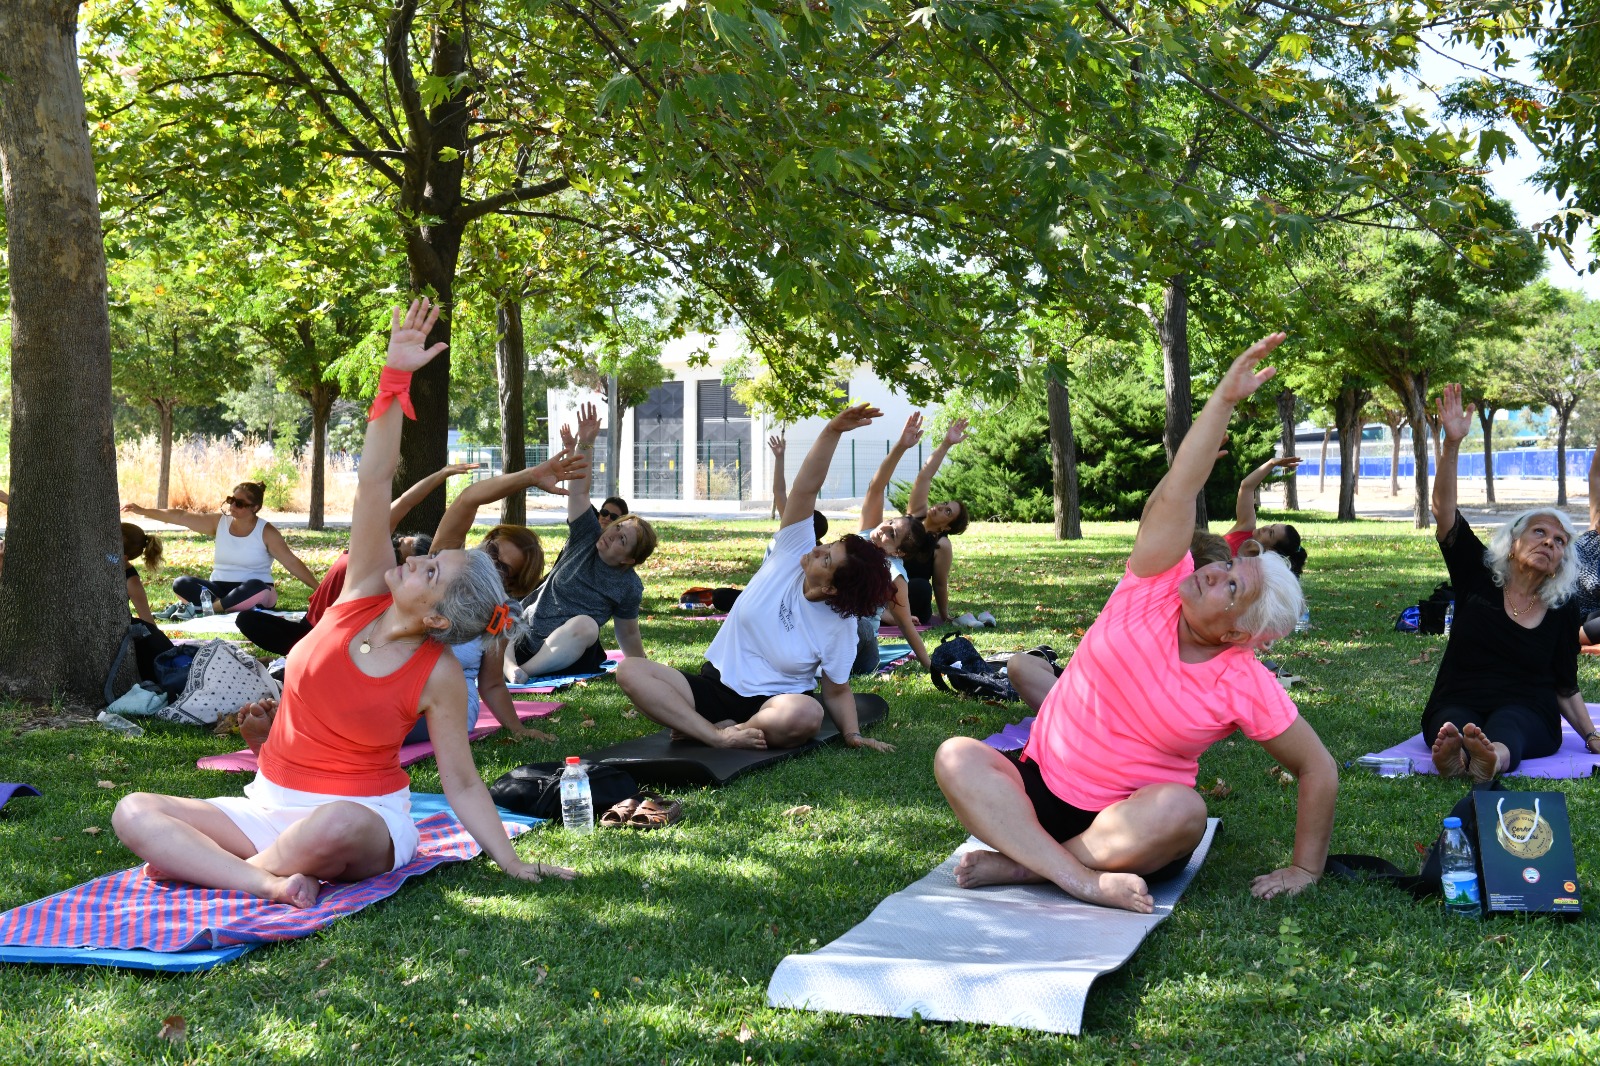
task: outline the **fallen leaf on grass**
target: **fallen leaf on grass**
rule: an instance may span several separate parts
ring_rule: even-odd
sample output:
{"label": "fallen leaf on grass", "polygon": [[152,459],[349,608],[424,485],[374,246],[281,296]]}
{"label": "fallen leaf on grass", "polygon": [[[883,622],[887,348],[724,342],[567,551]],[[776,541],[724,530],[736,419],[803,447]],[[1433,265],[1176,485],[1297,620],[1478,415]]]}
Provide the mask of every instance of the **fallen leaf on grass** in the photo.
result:
{"label": "fallen leaf on grass", "polygon": [[736,1038],[739,1043],[745,1043],[753,1038],[754,1034],[747,1025],[742,1024]]}
{"label": "fallen leaf on grass", "polygon": [[116,787],[115,782],[108,780],[102,780],[97,780],[97,787],[104,789],[112,789]]}
{"label": "fallen leaf on grass", "polygon": [[321,999],[326,997],[333,992],[333,986],[329,986],[320,989],[311,994],[313,999]]}
{"label": "fallen leaf on grass", "polygon": [[638,711],[632,708],[630,708],[622,712],[621,717],[625,719],[633,719],[638,717],[639,715]]}
{"label": "fallen leaf on grass", "polygon": [[1503,944],[1512,942],[1510,936],[1506,934],[1497,934],[1484,938],[1484,943],[1498,943]]}
{"label": "fallen leaf on grass", "polygon": [[979,724],[980,718],[976,715],[970,715],[962,717],[958,720],[959,724]]}
{"label": "fallen leaf on grass", "polygon": [[1408,665],[1416,665],[1425,664],[1429,662],[1431,658],[1431,649],[1423,651],[1421,655],[1415,658],[1408,660]]}
{"label": "fallen leaf on grass", "polygon": [[536,974],[534,984],[537,985],[543,982],[547,975],[548,971],[546,967],[542,966],[537,966],[535,972]]}
{"label": "fallen leaf on grass", "polygon": [[175,1044],[182,1043],[186,1040],[186,1021],[184,1017],[179,1015],[172,1015],[165,1018],[158,1034],[159,1038]]}
{"label": "fallen leaf on grass", "polygon": [[422,979],[422,975],[418,974],[408,978],[402,981],[402,987],[408,987]]}
{"label": "fallen leaf on grass", "polygon": [[65,838],[61,836],[51,836],[51,841],[58,842]]}
{"label": "fallen leaf on grass", "polygon": [[799,805],[783,811],[783,816],[798,819],[812,813],[814,808],[809,805]]}
{"label": "fallen leaf on grass", "polygon": [[101,827],[93,826],[83,828],[82,832],[87,835],[95,836],[100,834],[102,831]]}
{"label": "fallen leaf on grass", "polygon": [[1219,776],[1212,787],[1197,789],[1203,794],[1219,799],[1224,798],[1231,794],[1232,788]]}
{"label": "fallen leaf on grass", "polygon": [[586,717],[580,724],[580,728],[588,729],[596,727],[596,723],[594,719]]}
{"label": "fallen leaf on grass", "polygon": [[329,965],[334,962],[334,957],[326,957],[319,961],[314,969],[319,971],[325,968]]}

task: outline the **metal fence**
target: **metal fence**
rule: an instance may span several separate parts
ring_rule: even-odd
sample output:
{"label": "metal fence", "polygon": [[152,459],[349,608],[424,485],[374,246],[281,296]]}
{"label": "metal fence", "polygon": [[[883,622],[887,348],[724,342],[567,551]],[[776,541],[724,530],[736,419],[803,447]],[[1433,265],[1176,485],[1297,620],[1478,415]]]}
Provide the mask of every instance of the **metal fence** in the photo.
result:
{"label": "metal fence", "polygon": [[702,441],[696,445],[696,498],[711,500],[744,500],[750,496],[751,489],[745,442],[741,440],[728,441]]}
{"label": "metal fence", "polygon": [[[482,464],[479,470],[473,471],[473,480],[478,481],[504,473],[503,448],[487,446],[479,447],[464,448],[462,462]],[[549,448],[545,443],[524,448],[524,469],[529,469],[546,461],[549,457]],[[527,497],[542,497],[550,495],[537,488],[531,488],[527,490]]]}
{"label": "metal fence", "polygon": [[[1557,475],[1557,452],[1553,449],[1496,449],[1493,460],[1496,478],[1507,477],[1555,479]],[[1391,454],[1386,447],[1383,455],[1373,456],[1365,448],[1359,462],[1359,476],[1363,478],[1383,478],[1391,475]],[[1586,479],[1594,454],[1594,449],[1568,449],[1564,455],[1568,479]],[[1459,455],[1458,476],[1468,478],[1484,476],[1484,455],[1481,451]],[[1304,460],[1296,471],[1301,478],[1318,476],[1320,472],[1320,455],[1312,455]],[[1401,455],[1398,466],[1400,478],[1414,477],[1415,460],[1408,450]],[[1330,451],[1327,471],[1329,476],[1339,476],[1342,468],[1340,459]],[[1434,472],[1435,462],[1430,454],[1428,462],[1430,477]]]}
{"label": "metal fence", "polygon": [[645,499],[682,499],[682,445],[681,441],[665,442],[639,442],[634,445],[634,469],[633,496]]}

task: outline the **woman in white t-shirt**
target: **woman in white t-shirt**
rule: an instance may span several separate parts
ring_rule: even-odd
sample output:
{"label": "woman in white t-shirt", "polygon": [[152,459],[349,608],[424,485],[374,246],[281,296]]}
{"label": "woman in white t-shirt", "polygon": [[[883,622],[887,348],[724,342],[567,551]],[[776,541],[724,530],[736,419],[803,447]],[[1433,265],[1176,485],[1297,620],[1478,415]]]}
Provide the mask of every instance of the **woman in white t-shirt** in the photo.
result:
{"label": "woman in white t-shirt", "polygon": [[878,633],[885,617],[891,618],[900,629],[916,658],[925,669],[930,667],[930,660],[909,605],[908,578],[904,561],[905,555],[932,551],[935,539],[927,532],[921,519],[906,515],[883,521],[885,497],[894,473],[903,456],[920,441],[923,430],[921,414],[914,411],[908,418],[899,438],[893,445],[873,477],[861,504],[860,535],[867,537],[886,554],[894,590],[894,599],[875,616],[859,618],[857,653],[852,673],[857,676],[877,673],[880,663]]}
{"label": "woman in white t-shirt", "polygon": [[[857,618],[876,616],[894,595],[883,551],[868,539],[850,534],[831,544],[816,545],[812,521],[813,507],[842,434],[867,425],[882,412],[863,404],[847,409],[830,421],[817,438],[795,478],[772,549],[719,630],[699,671],[692,673],[631,656],[618,665],[616,680],[643,715],[708,745],[731,748],[787,748],[801,746],[815,737],[827,712],[849,746],[888,751],[892,746],[864,737],[859,730],[849,678],[857,647]],[[820,701],[814,694],[820,669],[822,693]]]}

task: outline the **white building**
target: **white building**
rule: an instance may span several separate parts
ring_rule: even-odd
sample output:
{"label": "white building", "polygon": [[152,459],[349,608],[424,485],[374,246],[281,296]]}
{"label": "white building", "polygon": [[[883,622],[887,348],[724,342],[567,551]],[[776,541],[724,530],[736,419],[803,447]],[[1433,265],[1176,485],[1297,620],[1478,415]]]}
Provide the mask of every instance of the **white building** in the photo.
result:
{"label": "white building", "polygon": [[[751,412],[735,399],[721,376],[737,347],[726,340],[710,349],[710,365],[690,367],[690,355],[704,351],[705,337],[690,337],[668,344],[661,359],[668,378],[644,403],[622,415],[619,493],[633,509],[645,514],[667,502],[674,508],[709,513],[769,509],[772,498],[773,457],[767,443],[769,435],[783,432],[786,439],[785,477],[789,484],[826,420],[810,418],[785,428]],[[870,426],[846,435],[837,449],[821,495],[824,507],[839,508],[857,504],[913,407],[871,372],[857,369],[848,383],[849,402],[870,402],[885,413]],[[600,412],[603,427],[596,448],[596,467],[604,467],[610,430],[605,399],[600,393],[571,388],[548,393],[549,447],[559,449],[559,426],[576,424],[576,407],[592,401]],[[923,444],[904,455],[893,480],[910,482],[935,442],[926,436]],[[607,473],[596,469],[593,496],[597,503],[603,496]]]}

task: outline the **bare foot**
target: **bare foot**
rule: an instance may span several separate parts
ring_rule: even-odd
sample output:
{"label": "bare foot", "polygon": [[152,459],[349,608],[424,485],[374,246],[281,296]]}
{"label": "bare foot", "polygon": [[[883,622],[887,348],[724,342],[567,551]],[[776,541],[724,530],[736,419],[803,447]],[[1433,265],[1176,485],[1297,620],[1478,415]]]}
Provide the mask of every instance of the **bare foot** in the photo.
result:
{"label": "bare foot", "polygon": [[147,879],[159,882],[165,882],[177,880],[174,876],[156,867],[152,864],[147,862],[144,867],[144,874]]}
{"label": "bare foot", "polygon": [[[689,734],[673,727],[670,731],[670,742],[686,742],[696,740]],[[725,730],[734,727],[736,723],[731,718],[713,723],[714,729]]]}
{"label": "bare foot", "polygon": [[1153,899],[1143,878],[1134,874],[1089,870],[1091,881],[1085,891],[1070,893],[1091,902],[1139,913],[1153,913]]}
{"label": "bare foot", "polygon": [[1491,780],[1499,770],[1500,758],[1497,750],[1494,745],[1477,725],[1469,723],[1462,729],[1462,744],[1468,763],[1468,771],[1475,782],[1482,782]]}
{"label": "bare foot", "polygon": [[1431,758],[1437,772],[1443,777],[1459,776],[1467,772],[1466,758],[1460,733],[1455,725],[1447,722],[1440,727],[1432,747]]}
{"label": "bare foot", "polygon": [[760,729],[735,725],[720,729],[715,746],[722,748],[750,749],[763,750],[768,746],[764,733]]}
{"label": "bare foot", "polygon": [[267,898],[274,902],[284,903],[297,908],[304,909],[315,906],[320,890],[320,882],[306,874],[297,873],[282,879],[274,893]]}
{"label": "bare foot", "polygon": [[997,884],[1018,884],[1041,883],[1046,879],[1030,869],[998,852],[984,849],[975,849],[964,853],[958,861],[954,872],[958,887],[968,889]]}

